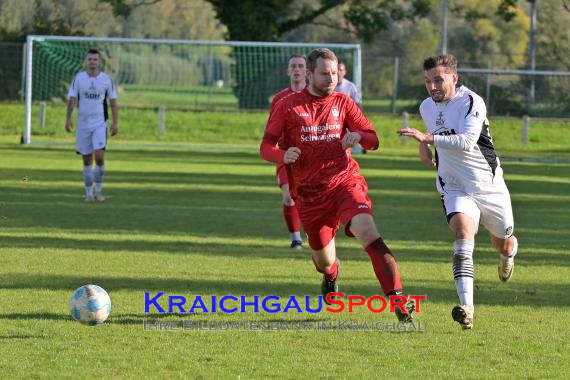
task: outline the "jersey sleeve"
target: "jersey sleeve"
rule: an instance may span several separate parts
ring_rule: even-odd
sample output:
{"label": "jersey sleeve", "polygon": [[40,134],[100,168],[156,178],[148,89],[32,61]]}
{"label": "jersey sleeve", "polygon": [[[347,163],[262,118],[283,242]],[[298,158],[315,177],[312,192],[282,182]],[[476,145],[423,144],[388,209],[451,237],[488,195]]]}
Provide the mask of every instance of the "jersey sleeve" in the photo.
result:
{"label": "jersey sleeve", "polygon": [[115,83],[111,77],[109,75],[109,81],[110,83],[108,93],[108,98],[112,100],[115,99],[117,99],[117,93]]}
{"label": "jersey sleeve", "polygon": [[77,98],[78,96],[78,75],[76,75],[73,79],[72,83],[68,92],[68,98],[72,97]]}
{"label": "jersey sleeve", "polygon": [[270,105],[270,108],[269,112],[271,113],[277,103],[281,98],[277,93],[273,98]]}
{"label": "jersey sleeve", "polygon": [[360,143],[365,150],[376,150],[379,146],[379,139],[371,123],[364,115],[360,108],[351,98],[346,103],[347,116],[345,122],[348,129],[353,132],[358,132],[361,136]]}
{"label": "jersey sleeve", "polygon": [[439,148],[455,150],[470,151],[476,145],[481,133],[483,125],[486,119],[486,108],[483,100],[479,97],[474,97],[469,94],[468,101],[460,108],[460,112],[465,116],[461,117],[459,125],[459,133],[455,135],[444,136],[434,135],[434,146]]}
{"label": "jersey sleeve", "polygon": [[260,146],[260,157],[268,161],[283,165],[283,159],[285,152],[276,146],[282,135],[285,128],[286,120],[284,102],[277,102],[276,106],[272,107],[262,140]]}
{"label": "jersey sleeve", "polygon": [[350,95],[353,100],[359,105],[362,103],[361,97],[358,91],[358,88],[353,84],[352,86],[352,90]]}

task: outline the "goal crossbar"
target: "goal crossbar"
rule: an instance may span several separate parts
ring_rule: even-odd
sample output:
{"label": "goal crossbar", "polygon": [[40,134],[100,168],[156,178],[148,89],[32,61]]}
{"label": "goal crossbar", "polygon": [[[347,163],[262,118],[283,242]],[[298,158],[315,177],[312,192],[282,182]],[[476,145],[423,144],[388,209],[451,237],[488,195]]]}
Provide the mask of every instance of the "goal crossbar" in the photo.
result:
{"label": "goal crossbar", "polygon": [[349,50],[353,52],[352,58],[354,67],[353,76],[353,80],[358,88],[362,89],[361,66],[361,49],[359,44],[323,43],[289,43],[285,42],[229,41],[182,40],[162,39],[122,38],[87,37],[73,36],[53,36],[31,35],[27,38],[24,74],[25,72],[25,107],[26,111],[25,120],[25,129],[23,135],[23,141],[26,145],[31,143],[33,90],[34,60],[34,42],[49,42],[53,41],[72,42],[85,42],[119,44],[149,44],[178,45],[212,47],[237,47],[300,48],[308,48],[324,47],[341,50]]}

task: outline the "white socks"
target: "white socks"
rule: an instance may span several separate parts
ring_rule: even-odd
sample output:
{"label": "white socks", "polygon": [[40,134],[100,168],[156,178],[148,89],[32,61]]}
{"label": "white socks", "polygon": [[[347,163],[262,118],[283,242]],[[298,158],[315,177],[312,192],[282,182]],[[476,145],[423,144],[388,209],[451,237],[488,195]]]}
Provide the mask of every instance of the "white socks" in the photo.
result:
{"label": "white socks", "polygon": [[461,305],[470,305],[474,310],[473,293],[474,271],[472,256],[474,248],[474,242],[469,240],[461,239],[455,241],[454,246],[453,271],[457,293],[459,297]]}
{"label": "white socks", "polygon": [[95,191],[98,192],[98,193],[102,191],[103,183],[103,178],[105,170],[104,171],[104,166],[100,166],[96,165],[94,173]]}
{"label": "white socks", "polygon": [[83,175],[84,183],[86,191],[86,195],[89,197],[93,197],[93,173],[92,166],[88,165],[90,166],[84,166],[83,169]]}

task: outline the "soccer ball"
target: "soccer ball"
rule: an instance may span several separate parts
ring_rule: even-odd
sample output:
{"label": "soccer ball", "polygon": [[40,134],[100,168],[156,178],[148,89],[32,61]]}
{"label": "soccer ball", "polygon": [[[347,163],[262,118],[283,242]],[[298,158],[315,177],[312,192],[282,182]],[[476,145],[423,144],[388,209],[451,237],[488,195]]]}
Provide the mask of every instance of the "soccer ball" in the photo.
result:
{"label": "soccer ball", "polygon": [[83,324],[92,325],[98,325],[105,321],[109,316],[111,309],[111,301],[109,296],[105,290],[99,286],[95,285],[84,285],[75,290],[69,302],[70,313],[74,320],[78,321]]}

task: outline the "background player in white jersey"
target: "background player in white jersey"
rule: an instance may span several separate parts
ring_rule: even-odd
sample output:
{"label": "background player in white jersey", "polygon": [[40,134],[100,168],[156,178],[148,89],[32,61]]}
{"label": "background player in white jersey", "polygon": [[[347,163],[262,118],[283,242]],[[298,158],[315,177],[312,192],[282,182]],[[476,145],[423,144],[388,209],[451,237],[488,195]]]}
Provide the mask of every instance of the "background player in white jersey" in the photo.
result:
{"label": "background player in white jersey", "polygon": [[[338,83],[334,91],[349,95],[358,106],[362,109],[362,103],[360,94],[355,84],[346,78],[347,71],[346,64],[342,61],[338,61]],[[360,144],[356,144],[351,150],[352,154],[366,153],[366,151]]]}
{"label": "background player in white jersey", "polygon": [[360,108],[362,108],[361,103],[361,97],[359,93],[358,89],[354,83],[345,78],[347,73],[346,64],[342,61],[338,61],[338,83],[335,89],[336,92],[340,92],[349,95]]}
{"label": "background player in white jersey", "polygon": [[[514,223],[509,192],[503,180],[503,174],[499,159],[495,153],[489,130],[485,104],[481,97],[464,86],[458,87],[457,61],[454,56],[446,54],[427,58],[423,63],[426,88],[430,96],[421,103],[420,112],[427,129],[427,134],[412,128],[399,129],[399,135],[412,137],[420,143],[420,158],[426,165],[437,168],[436,187],[441,194],[446,217],[455,238],[453,268],[456,287],[461,304],[453,308],[452,317],[466,329],[472,328],[474,308],[473,297],[473,285],[474,271],[472,257],[479,222],[489,231],[492,244],[500,254],[498,272],[500,280],[506,282],[511,278],[518,246],[517,240],[513,233]],[[435,147],[435,161],[433,160],[430,145]]]}
{"label": "background player in white jersey", "polygon": [[[69,97],[65,130],[70,133],[73,128],[72,115],[76,102],[78,106],[76,137],[76,152],[82,155],[83,163],[83,175],[86,192],[85,201],[90,202],[96,200],[101,202],[105,200],[102,191],[105,170],[104,165],[104,153],[107,142],[107,122],[108,118],[107,99],[109,99],[113,118],[111,129],[111,136],[118,134],[118,109],[116,88],[110,76],[100,70],[101,60],[100,54],[96,49],[92,49],[87,52],[85,63],[86,70],[77,74],[73,80],[68,96]],[[91,168],[95,157],[95,171]],[[95,195],[92,189],[95,182]]]}

